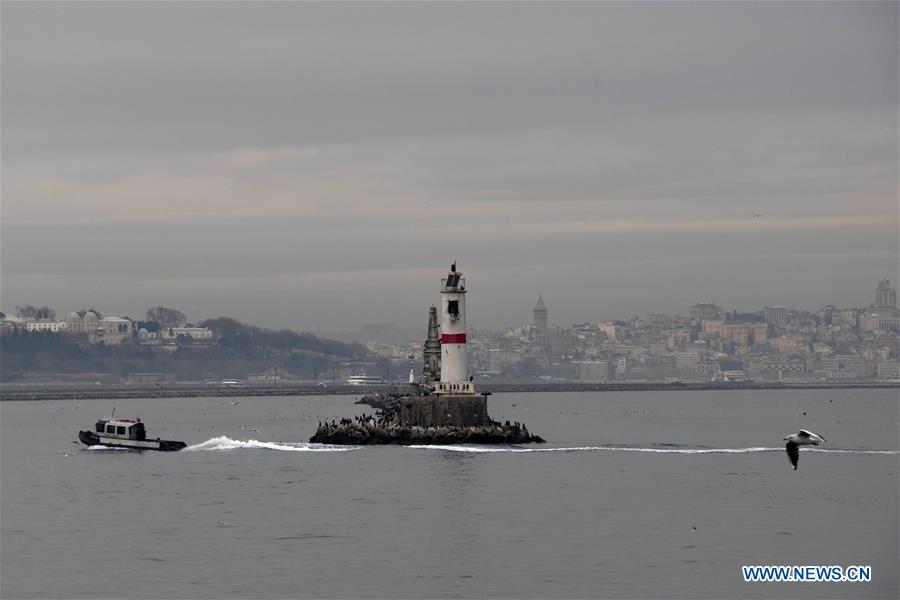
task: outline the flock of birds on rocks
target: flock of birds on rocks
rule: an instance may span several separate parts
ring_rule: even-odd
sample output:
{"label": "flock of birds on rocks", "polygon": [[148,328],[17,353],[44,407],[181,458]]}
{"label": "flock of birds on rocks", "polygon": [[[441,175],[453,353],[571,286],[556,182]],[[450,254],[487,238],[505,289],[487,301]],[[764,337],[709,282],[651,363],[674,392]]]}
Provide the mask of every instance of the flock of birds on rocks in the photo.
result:
{"label": "flock of birds on rocks", "polygon": [[402,423],[396,415],[371,415],[366,413],[349,418],[345,418],[318,423],[317,431],[309,441],[315,443],[348,444],[362,445],[373,444],[441,444],[464,443],[543,443],[544,439],[530,433],[525,425],[516,421],[502,423],[494,421],[478,426],[461,427],[444,425],[421,426]]}

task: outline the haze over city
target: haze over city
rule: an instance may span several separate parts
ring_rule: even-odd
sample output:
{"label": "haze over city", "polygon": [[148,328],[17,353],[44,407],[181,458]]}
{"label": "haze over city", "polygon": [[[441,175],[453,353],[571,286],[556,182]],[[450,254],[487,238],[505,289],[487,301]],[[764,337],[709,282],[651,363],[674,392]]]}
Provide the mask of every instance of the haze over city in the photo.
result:
{"label": "haze over city", "polygon": [[89,306],[135,317],[157,304],[181,308],[193,321],[226,314],[255,324],[313,331],[351,329],[372,321],[422,328],[449,262],[456,260],[469,279],[471,325],[495,330],[525,321],[541,292],[556,324],[622,318],[649,312],[683,313],[698,301],[754,312],[771,303],[814,310],[825,304],[860,306],[870,302],[875,282],[898,275],[898,3],[393,4],[233,3],[4,3],[2,10],[2,309],[26,304],[49,305],[61,313]]}

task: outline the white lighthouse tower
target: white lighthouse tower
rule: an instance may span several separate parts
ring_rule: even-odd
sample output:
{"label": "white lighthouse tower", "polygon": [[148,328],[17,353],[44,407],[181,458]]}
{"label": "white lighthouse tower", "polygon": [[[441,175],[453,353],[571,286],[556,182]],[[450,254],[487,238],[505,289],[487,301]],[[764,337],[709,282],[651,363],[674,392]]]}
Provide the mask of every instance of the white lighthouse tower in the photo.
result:
{"label": "white lighthouse tower", "polygon": [[441,324],[441,361],[440,380],[436,385],[435,393],[439,394],[470,395],[475,393],[474,385],[467,374],[466,347],[465,280],[456,269],[456,264],[452,263],[447,278],[442,279],[441,296],[442,317]]}

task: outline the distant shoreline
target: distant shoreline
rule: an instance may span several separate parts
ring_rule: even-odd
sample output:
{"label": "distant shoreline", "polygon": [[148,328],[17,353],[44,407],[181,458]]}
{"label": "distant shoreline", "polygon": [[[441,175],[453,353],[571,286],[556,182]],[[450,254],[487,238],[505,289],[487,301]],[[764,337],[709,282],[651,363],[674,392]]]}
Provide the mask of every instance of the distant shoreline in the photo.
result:
{"label": "distant shoreline", "polygon": [[[344,385],[323,387],[312,385],[296,385],[228,387],[183,384],[179,385],[118,387],[114,388],[90,387],[55,388],[39,386],[23,386],[17,389],[10,389],[8,385],[0,387],[0,401],[78,400],[101,399],[158,398],[227,397],[297,396],[324,395],[366,395],[380,392],[415,393],[416,387],[406,384],[387,386],[354,386]],[[720,382],[696,383],[494,383],[476,383],[479,390],[493,393],[566,392],[689,391],[774,390],[822,389],[900,389],[900,383],[888,382],[785,383],[777,382],[725,383]]]}

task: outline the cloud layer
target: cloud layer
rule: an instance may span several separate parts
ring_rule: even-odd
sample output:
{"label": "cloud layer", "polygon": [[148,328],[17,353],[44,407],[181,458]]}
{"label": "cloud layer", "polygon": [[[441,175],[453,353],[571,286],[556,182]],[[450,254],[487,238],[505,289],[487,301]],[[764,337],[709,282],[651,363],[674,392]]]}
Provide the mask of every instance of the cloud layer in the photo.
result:
{"label": "cloud layer", "polygon": [[240,3],[4,3],[2,10],[2,307],[35,302],[67,310],[89,304],[133,316],[158,303],[177,306],[196,319],[223,313],[259,322],[314,330],[353,327],[368,321],[423,322],[446,264],[456,259],[469,275],[475,324],[496,328],[526,320],[539,291],[559,324],[657,311],[682,312],[695,301],[712,300],[747,311],[771,302],[814,308],[824,303],[865,304],[878,280],[898,273],[898,5],[889,3],[394,4]]}

